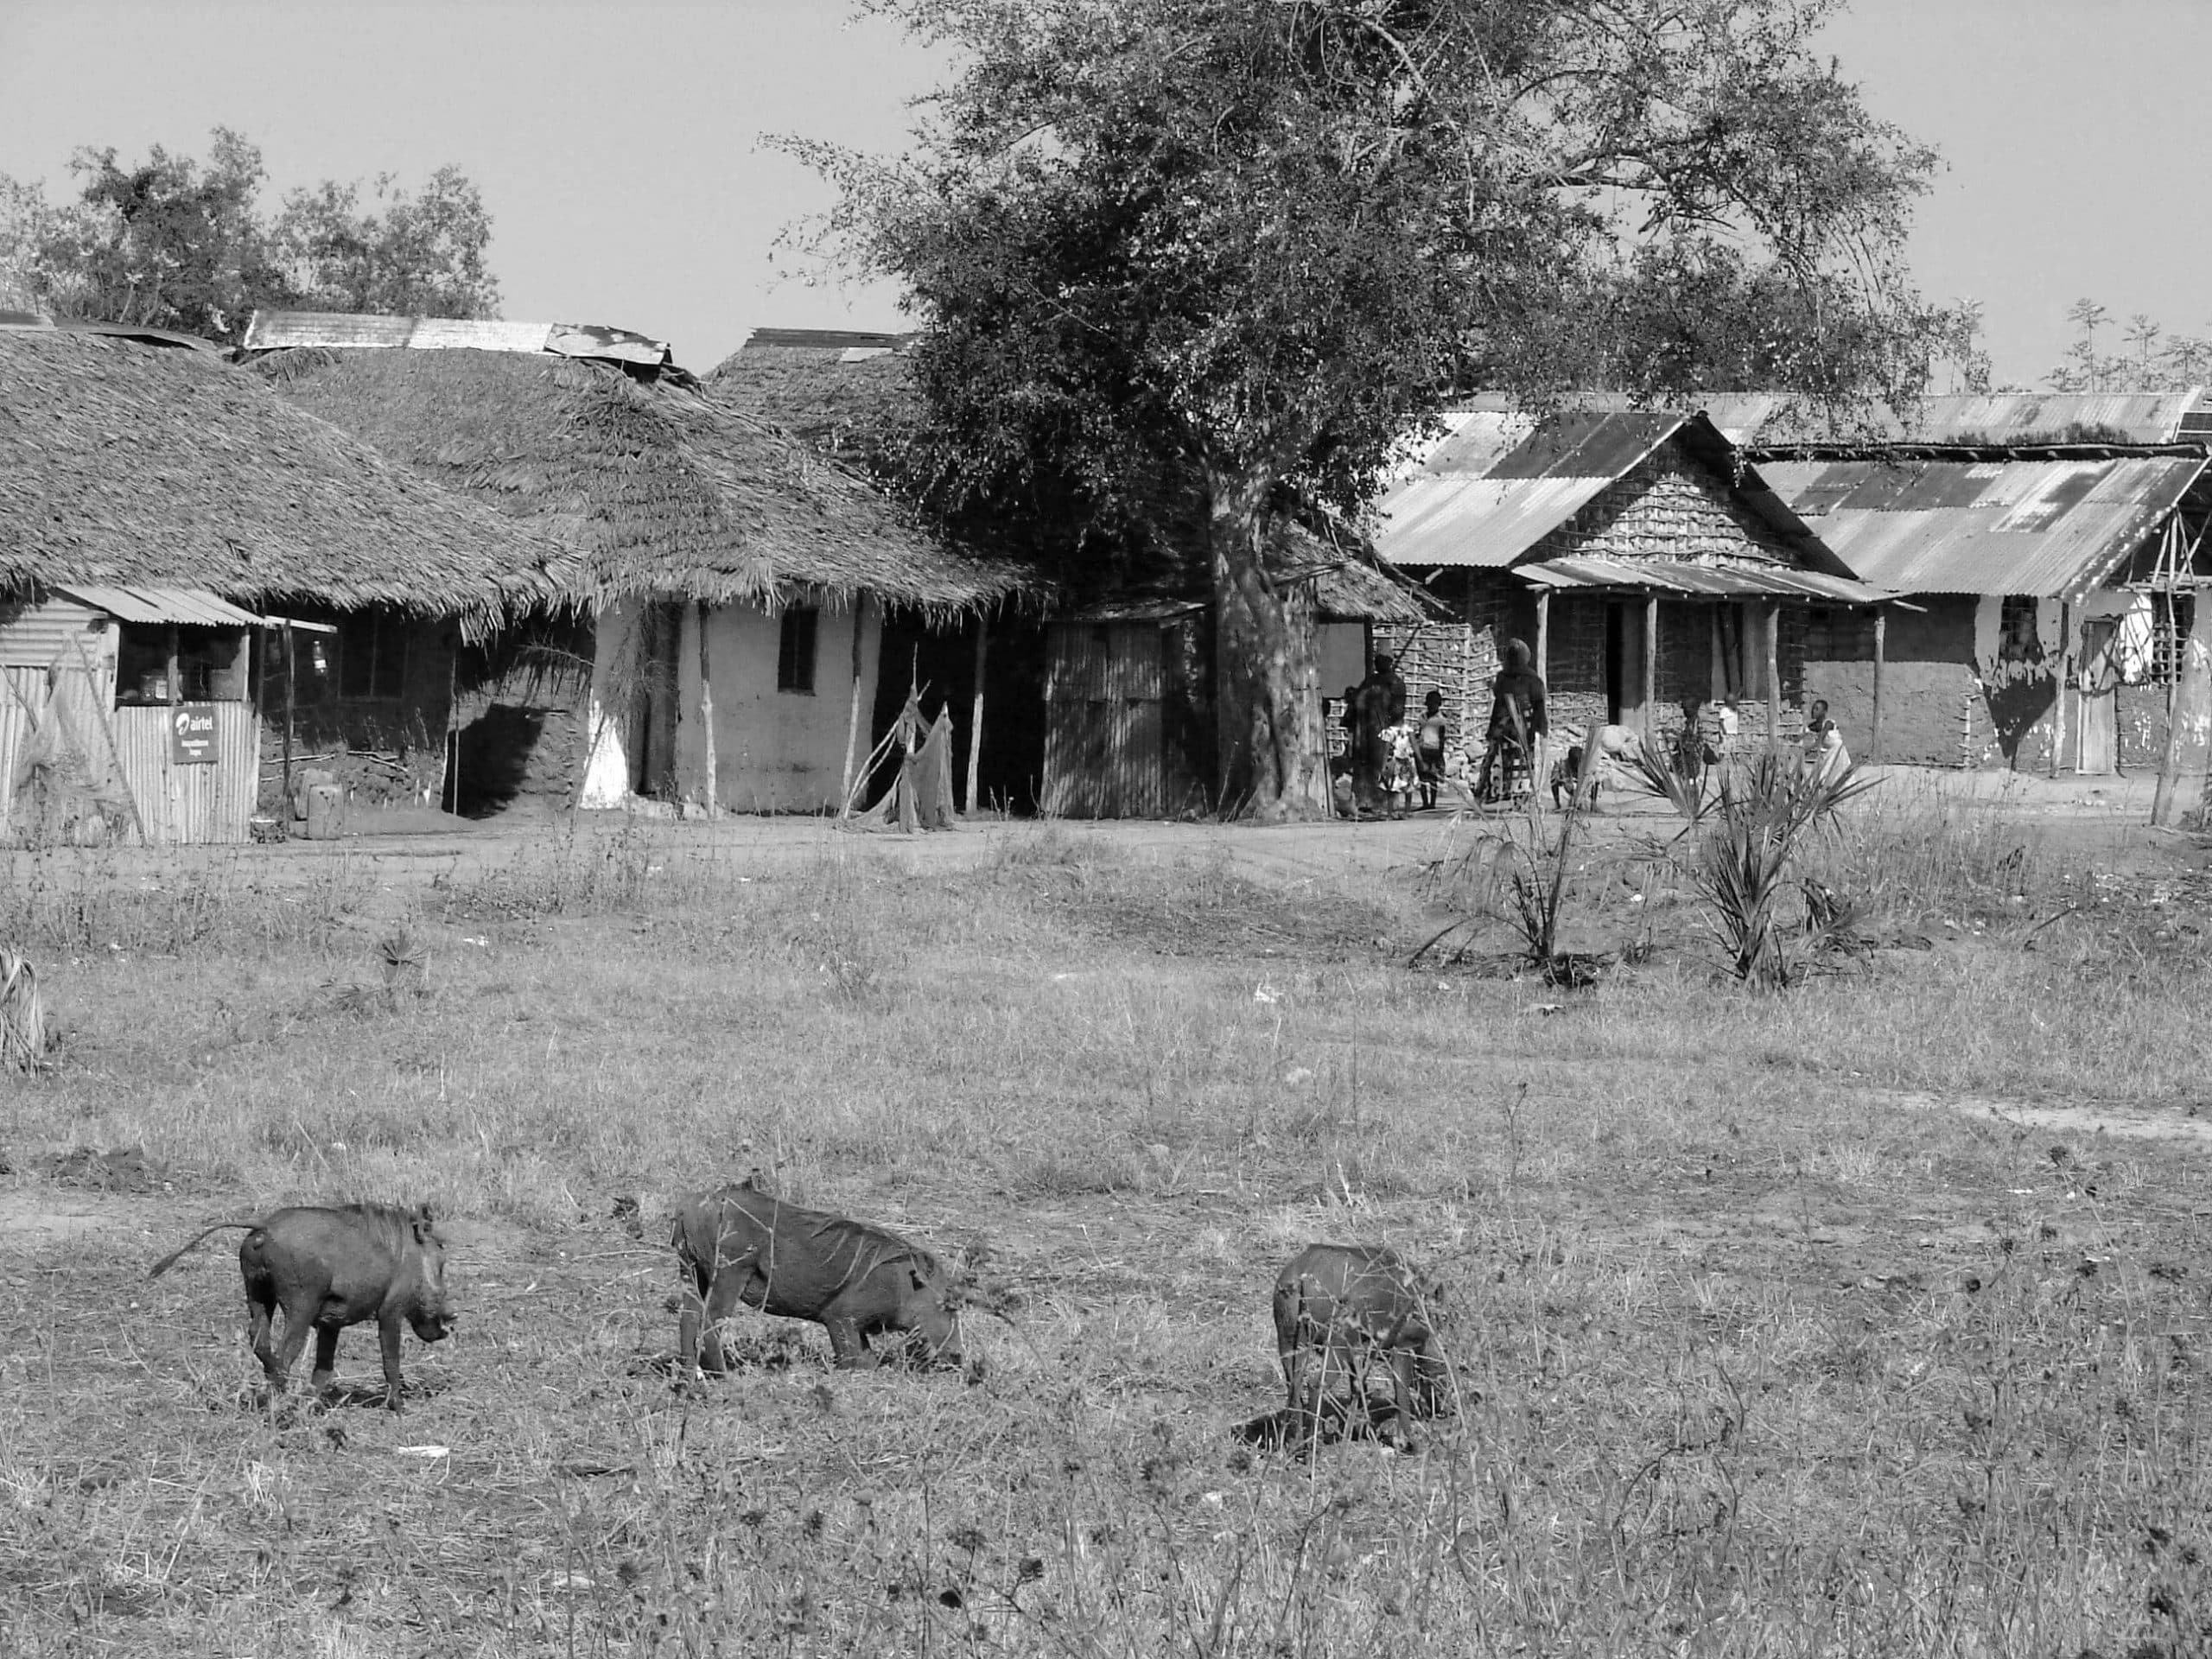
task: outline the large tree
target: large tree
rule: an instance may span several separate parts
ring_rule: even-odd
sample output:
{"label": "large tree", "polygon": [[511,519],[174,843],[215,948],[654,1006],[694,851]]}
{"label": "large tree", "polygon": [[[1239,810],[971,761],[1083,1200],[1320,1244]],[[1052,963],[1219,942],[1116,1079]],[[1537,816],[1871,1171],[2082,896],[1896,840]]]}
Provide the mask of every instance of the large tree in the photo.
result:
{"label": "large tree", "polygon": [[1282,515],[1316,503],[1355,514],[1371,501],[1392,448],[1471,384],[1507,386],[1540,402],[1573,383],[1660,389],[1750,375],[1824,396],[1910,394],[1927,369],[1935,316],[1918,307],[1897,263],[1908,210],[1934,159],[1869,112],[1815,44],[1831,0],[862,0],[953,55],[950,79],[922,102],[913,149],[892,162],[792,140],[841,189],[811,246],[868,275],[899,278],[921,331],[913,361],[936,440],[928,473],[945,500],[1071,500],[1109,541],[1142,534],[1163,501],[1200,500],[1217,598],[1217,699],[1222,793],[1266,817],[1323,810],[1309,617],[1262,555]]}
{"label": "large tree", "polygon": [[232,130],[216,128],[206,162],[155,145],[143,161],[122,162],[114,149],[79,149],[68,165],[79,187],[74,200],[50,203],[41,188],[0,175],[0,302],[31,303],[60,317],[125,321],[236,341],[256,306],[276,306],[467,317],[496,315],[499,293],[485,257],[492,223],[475,186],[455,168],[441,168],[417,195],[381,175],[371,188],[377,207],[364,210],[361,186],[332,181],[289,193],[273,219],[259,205],[265,174],[259,149]]}

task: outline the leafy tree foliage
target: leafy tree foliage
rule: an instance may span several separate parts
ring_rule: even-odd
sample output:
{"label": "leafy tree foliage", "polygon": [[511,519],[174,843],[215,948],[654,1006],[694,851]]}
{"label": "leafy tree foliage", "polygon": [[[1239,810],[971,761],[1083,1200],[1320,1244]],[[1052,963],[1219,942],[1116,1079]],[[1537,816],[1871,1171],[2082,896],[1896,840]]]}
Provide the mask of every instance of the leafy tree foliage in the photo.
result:
{"label": "leafy tree foliage", "polygon": [[256,307],[275,306],[468,317],[496,315],[499,291],[485,259],[492,225],[475,186],[455,168],[441,168],[417,196],[397,187],[388,174],[372,184],[373,208],[363,209],[360,186],[332,182],[289,193],[273,219],[261,213],[260,193],[267,177],[259,149],[235,132],[216,128],[206,162],[156,146],[143,162],[123,163],[113,149],[78,150],[69,167],[80,185],[75,200],[50,204],[41,188],[0,176],[0,301],[36,306],[60,316],[132,322],[234,341]]}
{"label": "leafy tree foliage", "polygon": [[841,187],[841,201],[806,245],[864,273],[902,279],[922,333],[913,356],[935,442],[919,473],[942,503],[1044,504],[1109,545],[1151,537],[1195,499],[1214,575],[1221,785],[1264,817],[1325,809],[1308,605],[1262,556],[1282,517],[1312,503],[1356,514],[1373,500],[1392,448],[1465,387],[1505,386],[1538,403],[1571,385],[1785,385],[1823,397],[1911,395],[1924,379],[1941,318],[1917,304],[1897,261],[1903,230],[1933,156],[1870,115],[1814,41],[1832,0],[866,0],[952,57],[950,79],[922,103],[914,149],[895,162],[787,140]]}

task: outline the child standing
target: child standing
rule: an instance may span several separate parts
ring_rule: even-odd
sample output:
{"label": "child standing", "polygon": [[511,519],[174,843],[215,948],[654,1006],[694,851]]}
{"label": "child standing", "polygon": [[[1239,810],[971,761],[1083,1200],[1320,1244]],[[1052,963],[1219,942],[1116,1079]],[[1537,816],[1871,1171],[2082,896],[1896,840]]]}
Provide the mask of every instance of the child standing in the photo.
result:
{"label": "child standing", "polygon": [[1424,717],[1419,728],[1415,756],[1415,771],[1423,810],[1435,808],[1439,789],[1444,773],[1448,733],[1446,721],[1441,712],[1441,691],[1433,689],[1427,693]]}

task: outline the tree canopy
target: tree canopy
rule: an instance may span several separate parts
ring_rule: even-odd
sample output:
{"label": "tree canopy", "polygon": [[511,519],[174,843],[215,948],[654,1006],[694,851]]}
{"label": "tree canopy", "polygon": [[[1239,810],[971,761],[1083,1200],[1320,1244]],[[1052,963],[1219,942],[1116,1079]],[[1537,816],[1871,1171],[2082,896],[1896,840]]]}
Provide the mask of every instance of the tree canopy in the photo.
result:
{"label": "tree canopy", "polygon": [[1538,405],[1577,385],[1657,393],[1719,385],[1783,386],[1825,398],[1910,397],[1924,379],[1945,319],[1918,303],[1899,261],[1910,207],[1935,164],[1931,153],[1872,116],[1815,41],[1832,0],[865,0],[953,58],[950,79],[920,103],[913,148],[894,160],[786,140],[840,186],[840,201],[808,244],[857,271],[899,279],[921,333],[912,358],[930,419],[914,469],[942,505],[1045,506],[1103,545],[1156,534],[1198,500],[1215,576],[1221,784],[1264,813],[1319,810],[1318,712],[1295,595],[1274,581],[1262,554],[1273,520],[1317,505],[1355,515],[1374,500],[1393,449],[1456,394],[1477,385],[1514,390]]}
{"label": "tree canopy", "polygon": [[143,162],[122,162],[113,149],[79,149],[69,166],[80,188],[73,201],[50,203],[41,188],[0,175],[0,290],[61,317],[124,321],[235,341],[257,306],[467,317],[496,315],[499,293],[485,257],[492,224],[476,187],[456,167],[442,168],[414,194],[382,174],[368,187],[330,181],[287,193],[273,217],[263,213],[259,199],[266,177],[260,150],[235,131],[216,128],[205,162],[155,146]]}

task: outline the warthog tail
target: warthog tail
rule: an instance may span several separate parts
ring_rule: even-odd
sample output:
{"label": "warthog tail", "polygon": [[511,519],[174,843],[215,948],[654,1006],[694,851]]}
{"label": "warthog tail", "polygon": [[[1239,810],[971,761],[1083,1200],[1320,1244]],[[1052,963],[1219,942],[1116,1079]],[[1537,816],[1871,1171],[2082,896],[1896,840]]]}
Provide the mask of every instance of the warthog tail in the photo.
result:
{"label": "warthog tail", "polygon": [[232,1229],[251,1230],[262,1224],[257,1221],[231,1221],[213,1224],[202,1231],[175,1251],[156,1263],[149,1272],[149,1279],[159,1277],[195,1246],[216,1232]]}

